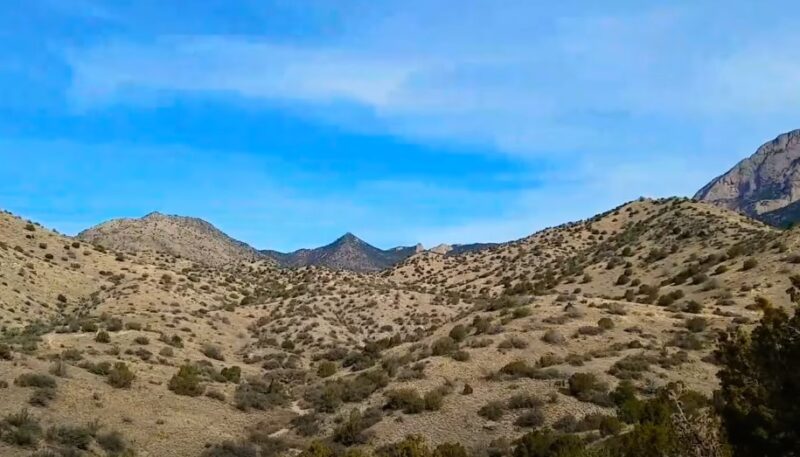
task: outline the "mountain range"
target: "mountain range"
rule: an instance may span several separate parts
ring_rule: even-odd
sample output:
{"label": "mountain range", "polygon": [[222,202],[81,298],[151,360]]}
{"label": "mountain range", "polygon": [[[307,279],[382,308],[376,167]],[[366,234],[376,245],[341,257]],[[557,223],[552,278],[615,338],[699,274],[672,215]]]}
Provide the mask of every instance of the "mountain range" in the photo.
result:
{"label": "mountain range", "polygon": [[383,250],[371,245],[351,233],[347,233],[330,244],[315,249],[302,249],[288,253],[284,253],[272,250],[262,250],[261,253],[277,262],[280,266],[289,267],[316,266],[323,266],[334,269],[362,272],[378,271],[389,267],[425,249],[420,244],[412,247],[398,247],[391,249]]}
{"label": "mountain range", "polygon": [[[111,220],[80,232],[77,239],[118,251],[138,252],[143,251],[157,252],[215,267],[233,263],[260,260],[271,261],[282,267],[320,266],[334,269],[361,272],[372,272],[386,269],[424,250],[422,245],[397,247],[384,250],[367,243],[351,233],[347,233],[328,245],[285,253],[273,250],[258,250],[243,242],[230,237],[210,223],[198,218],[164,214],[153,212],[141,218],[128,218]],[[460,245],[441,245],[431,250],[441,255],[455,255],[496,246],[490,243],[477,243]]]}
{"label": "mountain range", "polygon": [[[337,270],[347,270],[357,272],[374,272],[388,269],[425,250],[421,244],[384,249],[378,248],[349,233],[322,247],[301,249],[291,252],[281,252],[274,250],[259,250],[241,241],[234,239],[204,220],[198,218],[170,215],[154,212],[137,219],[115,219],[85,230],[77,235],[78,239],[119,251],[154,251],[211,266],[258,260],[270,261],[281,267],[321,266]],[[729,171],[713,180],[697,192],[693,198],[736,211],[774,226],[784,226],[800,220],[800,129],[782,134],[761,146],[753,155],[742,160]],[[497,247],[494,242],[457,245],[442,244],[426,251],[436,255],[455,256]]]}

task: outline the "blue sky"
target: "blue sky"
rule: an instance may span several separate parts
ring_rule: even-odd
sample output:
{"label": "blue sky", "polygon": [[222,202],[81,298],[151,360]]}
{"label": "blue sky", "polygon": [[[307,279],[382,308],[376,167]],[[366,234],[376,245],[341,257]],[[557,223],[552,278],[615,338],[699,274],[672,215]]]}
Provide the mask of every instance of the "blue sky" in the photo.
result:
{"label": "blue sky", "polygon": [[641,1],[401,0],[178,0],[172,1],[10,0],[0,3],[0,206],[69,234],[113,217],[137,217],[153,211],[204,217],[233,236],[259,247],[287,250],[326,243],[348,230],[381,247],[418,243],[501,241],[521,237],[541,228],[590,216],[640,196],[688,195],[778,134],[800,126],[800,36],[793,3],[777,1]]}

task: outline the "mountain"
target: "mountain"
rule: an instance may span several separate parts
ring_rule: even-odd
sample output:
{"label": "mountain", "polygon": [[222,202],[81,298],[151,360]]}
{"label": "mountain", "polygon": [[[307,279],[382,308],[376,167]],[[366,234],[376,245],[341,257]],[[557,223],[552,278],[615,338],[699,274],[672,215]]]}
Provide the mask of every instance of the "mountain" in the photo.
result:
{"label": "mountain", "polygon": [[[746,329],[761,315],[757,303],[792,306],[787,291],[800,267],[792,248],[800,245],[800,232],[778,230],[730,210],[687,199],[642,200],[627,204],[587,220],[550,228],[518,240],[458,256],[422,251],[375,276],[322,268],[276,268],[272,262],[235,263],[222,270],[162,254],[116,255],[7,214],[0,214],[0,326],[0,380],[6,382],[0,417],[8,417],[33,403],[44,429],[82,425],[71,417],[88,417],[116,428],[141,455],[207,456],[223,454],[215,443],[247,441],[247,446],[281,445],[298,451],[334,432],[344,410],[364,411],[365,447],[374,449],[415,434],[433,443],[457,442],[476,449],[501,438],[518,436],[527,431],[518,425],[533,412],[548,425],[572,421],[596,428],[591,418],[616,412],[601,397],[582,397],[563,387],[576,372],[594,375],[603,394],[625,378],[646,395],[654,388],[676,380],[708,396],[717,385],[712,354],[718,333],[734,325]],[[307,258],[333,265],[360,255],[407,255],[414,247],[381,251],[348,234],[327,247],[302,251]],[[397,400],[435,397],[439,405],[426,411],[395,411]],[[130,388],[117,388],[106,364],[124,363],[133,375]],[[55,379],[50,398],[24,384],[32,373]],[[27,457],[32,449],[0,441],[0,455]],[[230,366],[240,367],[239,382],[228,382]],[[489,419],[487,404],[499,410],[500,417]],[[283,386],[264,397],[270,385]],[[102,398],[76,404],[75,398]],[[181,390],[183,377],[191,389]]]}
{"label": "mountain", "polygon": [[[590,219],[547,229],[521,239],[457,256],[421,251],[376,275],[314,267],[278,268],[273,261],[236,262],[219,269],[162,253],[117,254],[59,234],[9,214],[0,213],[0,386],[0,418],[11,418],[25,408],[36,412],[26,418],[48,431],[36,444],[0,439],[0,456],[23,457],[51,446],[61,430],[84,430],[86,420],[108,425],[96,435],[83,432],[92,447],[116,429],[118,441],[145,456],[295,455],[313,442],[342,436],[342,423],[360,433],[358,445],[369,451],[417,434],[433,445],[458,442],[473,450],[520,436],[540,422],[581,439],[598,430],[597,416],[617,414],[608,401],[609,391],[627,378],[640,396],[651,396],[654,389],[676,380],[708,397],[718,385],[714,349],[719,333],[733,327],[748,330],[768,305],[790,309],[800,268],[800,231],[776,229],[733,211],[691,199],[634,200]],[[327,247],[301,251],[307,260],[334,265],[372,257],[408,255],[416,247],[381,251],[348,234]],[[566,387],[577,373],[596,379],[590,396]],[[6,437],[12,421],[0,419]],[[31,383],[49,384],[45,391]]]}
{"label": "mountain", "polygon": [[275,260],[279,265],[287,267],[323,266],[337,270],[346,270],[360,272],[370,272],[384,270],[402,261],[423,249],[421,245],[410,247],[399,247],[387,250],[383,250],[368,244],[351,233],[347,233],[330,244],[322,247],[311,249],[302,249],[288,253],[283,253],[271,250],[260,251],[262,254]]}
{"label": "mountain", "polygon": [[492,248],[500,245],[500,243],[471,243],[469,244],[441,244],[430,249],[429,251],[442,255],[455,256]]}
{"label": "mountain", "polygon": [[138,219],[117,219],[106,222],[86,230],[77,235],[77,239],[117,251],[134,252],[141,252],[145,251],[165,253],[210,266],[219,266],[237,262],[258,260],[263,257],[257,250],[242,242],[232,238],[202,219],[164,214],[154,212]]}
{"label": "mountain", "polygon": [[713,180],[697,192],[695,199],[709,202],[718,206],[737,211],[772,225],[781,226],[800,220],[800,128],[781,135],[760,147],[753,155],[741,161],[729,171]]}

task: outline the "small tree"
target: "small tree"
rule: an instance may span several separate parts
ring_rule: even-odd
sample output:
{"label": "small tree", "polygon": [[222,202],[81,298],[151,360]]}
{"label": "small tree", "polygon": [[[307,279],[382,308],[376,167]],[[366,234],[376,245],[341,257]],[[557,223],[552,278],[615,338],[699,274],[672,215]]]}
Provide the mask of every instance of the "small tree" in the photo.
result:
{"label": "small tree", "polygon": [[721,385],[717,395],[719,402],[718,408],[736,456],[753,457],[766,455],[797,456],[800,449],[800,407],[796,401],[800,396],[800,372],[797,365],[800,360],[800,312],[796,311],[791,319],[782,309],[768,307],[765,312],[759,326],[749,335],[741,331],[732,331],[723,336],[716,354],[723,366],[718,375]]}

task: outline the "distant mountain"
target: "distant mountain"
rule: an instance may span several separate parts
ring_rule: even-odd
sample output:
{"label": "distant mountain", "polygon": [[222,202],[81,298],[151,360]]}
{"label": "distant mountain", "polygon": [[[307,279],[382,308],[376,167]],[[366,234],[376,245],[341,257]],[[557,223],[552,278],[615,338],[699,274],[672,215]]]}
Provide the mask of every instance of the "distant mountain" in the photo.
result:
{"label": "distant mountain", "polygon": [[[215,267],[233,263],[269,259],[284,267],[324,266],[332,269],[362,272],[373,272],[387,269],[424,250],[423,245],[397,247],[385,250],[372,246],[349,232],[328,245],[311,249],[302,249],[287,253],[271,250],[258,250],[245,243],[232,238],[204,220],[197,218],[163,214],[155,212],[140,218],[128,218],[111,220],[77,234],[77,239],[118,251],[136,252],[145,251],[165,253]],[[495,246],[495,244],[439,245],[434,251],[447,256],[451,256]]]}
{"label": "distant mountain", "polygon": [[244,261],[252,261],[264,257],[259,251],[244,243],[232,238],[202,219],[164,214],[153,212],[141,218],[128,218],[111,220],[86,230],[78,234],[77,239],[119,251],[145,251],[162,252],[211,266],[217,266]]}
{"label": "distant mountain", "polygon": [[725,208],[735,210],[772,225],[781,226],[800,221],[800,129],[783,134],[763,145],[751,156],[743,160],[726,173],[710,182],[695,195],[694,199],[706,201]]}
{"label": "distant mountain", "polygon": [[399,247],[387,250],[383,250],[368,244],[351,233],[347,233],[332,243],[325,246],[313,249],[302,249],[289,253],[283,253],[271,250],[265,250],[260,253],[275,260],[279,265],[287,267],[318,266],[324,266],[332,269],[365,272],[379,271],[390,267],[423,250],[421,245],[410,247]]}
{"label": "distant mountain", "polygon": [[473,243],[469,244],[455,244],[451,245],[447,244],[441,244],[429,250],[432,252],[449,256],[454,256],[496,247],[501,245],[501,243]]}

